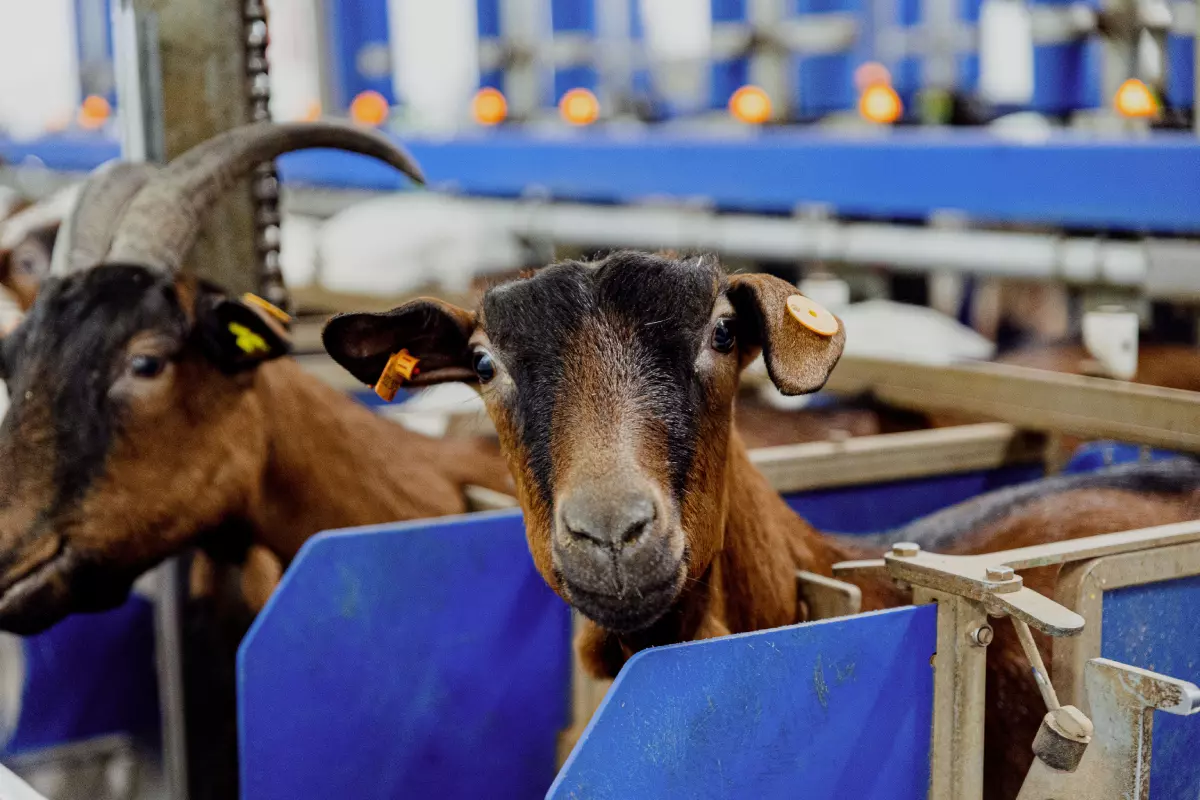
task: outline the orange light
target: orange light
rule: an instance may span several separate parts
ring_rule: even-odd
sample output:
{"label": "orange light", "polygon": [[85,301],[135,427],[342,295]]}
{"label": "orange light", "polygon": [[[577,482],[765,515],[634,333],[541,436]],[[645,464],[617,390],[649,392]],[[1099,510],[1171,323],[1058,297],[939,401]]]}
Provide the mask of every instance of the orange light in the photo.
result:
{"label": "orange light", "polygon": [[860,114],[867,120],[880,124],[890,124],[895,122],[901,117],[903,106],[899,96],[891,86],[884,84],[875,84],[866,88],[860,96],[859,105]]}
{"label": "orange light", "polygon": [[79,126],[88,130],[95,130],[100,128],[107,122],[111,115],[111,106],[105,98],[95,95],[90,95],[84,99],[77,117]]}
{"label": "orange light", "polygon": [[1114,102],[1117,112],[1127,118],[1149,118],[1157,116],[1159,109],[1159,103],[1152,91],[1142,81],[1135,79],[1129,79],[1122,84],[1116,93]]}
{"label": "orange light", "polygon": [[578,88],[570,90],[564,94],[559,103],[560,114],[569,124],[581,126],[591,124],[599,118],[600,109],[598,100],[594,94],[586,89]]}
{"label": "orange light", "polygon": [[479,124],[489,126],[496,125],[504,121],[507,116],[507,104],[505,96],[499,91],[491,87],[480,89],[475,95],[472,102],[472,110],[474,118]]}
{"label": "orange light", "polygon": [[772,112],[771,100],[768,94],[758,86],[746,85],[736,90],[730,98],[728,106],[730,114],[739,121],[751,124],[762,124],[770,120]]}
{"label": "orange light", "polygon": [[865,62],[855,70],[854,77],[855,88],[861,93],[873,85],[891,85],[891,76],[889,70],[883,65],[877,62]]}
{"label": "orange light", "polygon": [[387,120],[390,110],[388,102],[380,93],[373,91],[364,91],[355,97],[350,107],[351,118],[357,123],[374,126],[380,126]]}

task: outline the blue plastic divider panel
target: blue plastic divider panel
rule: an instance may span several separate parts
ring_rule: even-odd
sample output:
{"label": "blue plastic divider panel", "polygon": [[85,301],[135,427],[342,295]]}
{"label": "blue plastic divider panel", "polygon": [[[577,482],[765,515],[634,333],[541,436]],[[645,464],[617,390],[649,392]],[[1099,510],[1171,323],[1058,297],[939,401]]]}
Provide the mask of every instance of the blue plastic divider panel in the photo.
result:
{"label": "blue plastic divider panel", "polygon": [[[437,141],[402,138],[422,164],[433,186],[451,186],[465,194],[519,198],[532,186],[542,187],[555,199],[601,202],[637,202],[652,196],[706,197],[721,209],[790,215],[798,203],[823,203],[843,215],[920,221],[939,210],[954,209],[982,221],[1056,224],[1086,228],[1200,233],[1200,205],[1189,201],[1200,182],[1200,140],[1187,133],[1160,133],[1140,139],[1096,138],[1058,134],[1031,145],[974,132],[897,130],[858,137],[799,130],[766,131],[743,137],[686,135],[652,131],[622,135],[598,130],[539,135],[504,130]],[[409,182],[390,168],[357,155],[311,150],[281,158],[281,175],[291,184],[382,190],[409,188]],[[16,163],[33,156],[54,169],[89,169],[119,154],[116,144],[102,137],[60,136],[23,144],[0,139],[0,157]]]}
{"label": "blue plastic divider panel", "polygon": [[936,615],[934,606],[907,608],[643,651],[627,663],[547,796],[556,800],[595,800],[729,798],[835,800],[918,800],[928,791]]}
{"label": "blue plastic divider panel", "polygon": [[557,734],[567,725],[570,631],[569,608],[549,590],[532,565],[519,513],[503,512],[321,534],[305,544],[239,651],[239,712],[243,800],[391,799],[401,797],[478,798],[530,798],[542,796],[554,777]]}
{"label": "blue plastic divider panel", "polygon": [[[1197,633],[1197,617],[1200,610],[1200,576],[1113,590],[1104,592],[1101,654],[1105,657],[1200,684],[1200,637]],[[1193,800],[1200,795],[1200,717],[1179,717],[1156,712],[1152,747],[1151,800]]]}
{"label": "blue plastic divider panel", "polygon": [[102,613],[72,615],[45,632],[22,639],[24,676],[20,712],[15,729],[0,754],[18,754],[66,744],[110,734],[126,734],[148,743],[157,740],[159,716],[153,608],[150,602],[136,594],[118,608]]}
{"label": "blue plastic divider panel", "polygon": [[1042,465],[1020,465],[991,470],[977,471],[868,485],[843,487],[790,494],[784,497],[790,507],[819,530],[847,534],[872,534],[894,529],[954,504],[968,500],[980,494],[1009,486],[1039,479],[1043,474]]}

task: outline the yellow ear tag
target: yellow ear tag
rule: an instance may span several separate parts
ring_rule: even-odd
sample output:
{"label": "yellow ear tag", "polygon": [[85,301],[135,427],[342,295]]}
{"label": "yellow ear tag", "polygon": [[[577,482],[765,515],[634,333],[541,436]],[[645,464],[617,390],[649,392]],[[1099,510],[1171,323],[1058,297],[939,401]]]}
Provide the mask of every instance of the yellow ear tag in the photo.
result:
{"label": "yellow ear tag", "polygon": [[826,337],[831,337],[836,334],[839,329],[839,323],[836,317],[826,309],[803,295],[796,294],[788,297],[786,303],[789,312],[796,321],[813,332]]}
{"label": "yellow ear tag", "polygon": [[260,335],[239,323],[233,322],[228,325],[229,332],[236,337],[236,346],[248,355],[258,352],[269,353],[271,348]]}
{"label": "yellow ear tag", "polygon": [[255,306],[285,325],[290,324],[292,319],[290,315],[268,301],[252,293],[244,293],[241,298],[243,302],[249,305]]}
{"label": "yellow ear tag", "polygon": [[405,380],[410,380],[420,372],[417,366],[420,359],[410,355],[405,348],[390,357],[377,384],[373,387],[377,395],[386,402],[392,402]]}

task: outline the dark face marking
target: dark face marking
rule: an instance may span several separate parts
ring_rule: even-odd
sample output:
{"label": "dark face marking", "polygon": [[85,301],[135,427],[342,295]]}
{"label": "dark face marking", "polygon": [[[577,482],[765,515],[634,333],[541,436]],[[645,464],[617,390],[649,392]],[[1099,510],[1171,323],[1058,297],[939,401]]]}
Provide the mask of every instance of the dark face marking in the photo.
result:
{"label": "dark face marking", "polygon": [[109,394],[114,381],[120,376],[129,342],[135,333],[148,332],[159,336],[177,352],[187,337],[188,323],[171,281],[139,267],[105,267],[48,284],[29,316],[3,344],[4,362],[8,367],[12,405],[0,433],[0,441],[7,443],[26,415],[43,414],[53,421],[54,484],[57,492],[46,514],[52,517],[69,510],[101,471],[113,437],[120,429],[122,406]]}
{"label": "dark face marking", "polygon": [[713,493],[711,463],[723,463],[725,435],[706,445],[703,470],[695,471],[702,432],[716,423],[727,433],[738,355],[712,350],[714,310],[725,288],[724,274],[712,260],[679,261],[640,253],[618,253],[596,264],[564,263],[550,266],[530,278],[503,285],[484,295],[478,341],[493,357],[498,373],[483,389],[500,433],[512,439],[506,450],[522,454],[514,469],[525,496],[536,497],[536,510],[527,509],[527,529],[535,559],[550,584],[594,620],[614,630],[637,630],[656,621],[678,597],[691,567],[702,573],[706,564],[689,564],[692,541],[709,533],[687,496]]}
{"label": "dark face marking", "polygon": [[723,277],[712,262],[681,262],[640,253],[619,253],[597,264],[567,262],[547,267],[533,278],[506,284],[489,292],[483,300],[482,326],[516,386],[516,399],[511,404],[513,420],[527,449],[530,469],[547,504],[553,502],[554,486],[551,425],[557,406],[573,388],[565,384],[565,362],[587,334],[620,337],[620,350],[586,354],[600,358],[611,356],[610,363],[589,365],[596,369],[610,368],[625,373],[625,386],[639,406],[665,429],[672,487],[676,495],[682,492],[694,454],[699,413],[704,404],[704,386],[694,367]]}
{"label": "dark face marking", "polygon": [[390,355],[404,349],[421,360],[420,385],[463,379],[479,384],[517,486],[532,556],[541,574],[556,591],[600,625],[614,631],[638,631],[656,622],[679,600],[689,577],[696,579],[687,592],[697,592],[724,541],[732,409],[740,370],[762,351],[770,377],[786,395],[820,390],[842,352],[845,331],[828,318],[820,328],[788,309],[796,287],[768,275],[725,275],[714,259],[676,259],[622,251],[593,264],[561,263],[487,291],[477,314],[429,299],[418,299],[383,314],[342,314],[327,325],[322,340],[335,360],[368,385],[377,382]]}
{"label": "dark face marking", "polygon": [[[48,282],[18,329],[0,341],[0,373],[4,376],[12,403],[0,429],[0,628],[22,632],[41,630],[72,611],[104,609],[122,601],[136,576],[227,516],[240,503],[265,455],[265,433],[247,374],[216,368],[211,354],[225,343],[210,324],[194,324],[193,318],[207,308],[205,320],[226,320],[231,304],[207,290],[139,266],[109,265]],[[258,318],[235,317],[249,326]],[[215,359],[227,368],[231,358]]]}

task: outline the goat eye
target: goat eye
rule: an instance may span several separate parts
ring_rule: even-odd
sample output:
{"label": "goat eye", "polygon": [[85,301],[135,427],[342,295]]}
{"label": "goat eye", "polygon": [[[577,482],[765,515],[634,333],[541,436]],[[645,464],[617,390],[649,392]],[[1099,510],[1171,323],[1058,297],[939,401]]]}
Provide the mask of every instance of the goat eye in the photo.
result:
{"label": "goat eye", "polygon": [[495,376],[495,366],[493,358],[487,351],[481,350],[476,350],[473,356],[473,367],[479,379],[482,383],[486,383],[492,380]]}
{"label": "goat eye", "polygon": [[733,349],[735,342],[735,337],[730,320],[726,319],[718,319],[715,324],[712,336],[712,347],[719,352],[724,353],[728,353]]}
{"label": "goat eye", "polygon": [[142,379],[152,379],[157,377],[164,371],[167,362],[165,358],[147,355],[136,355],[129,360],[129,373],[135,377]]}

